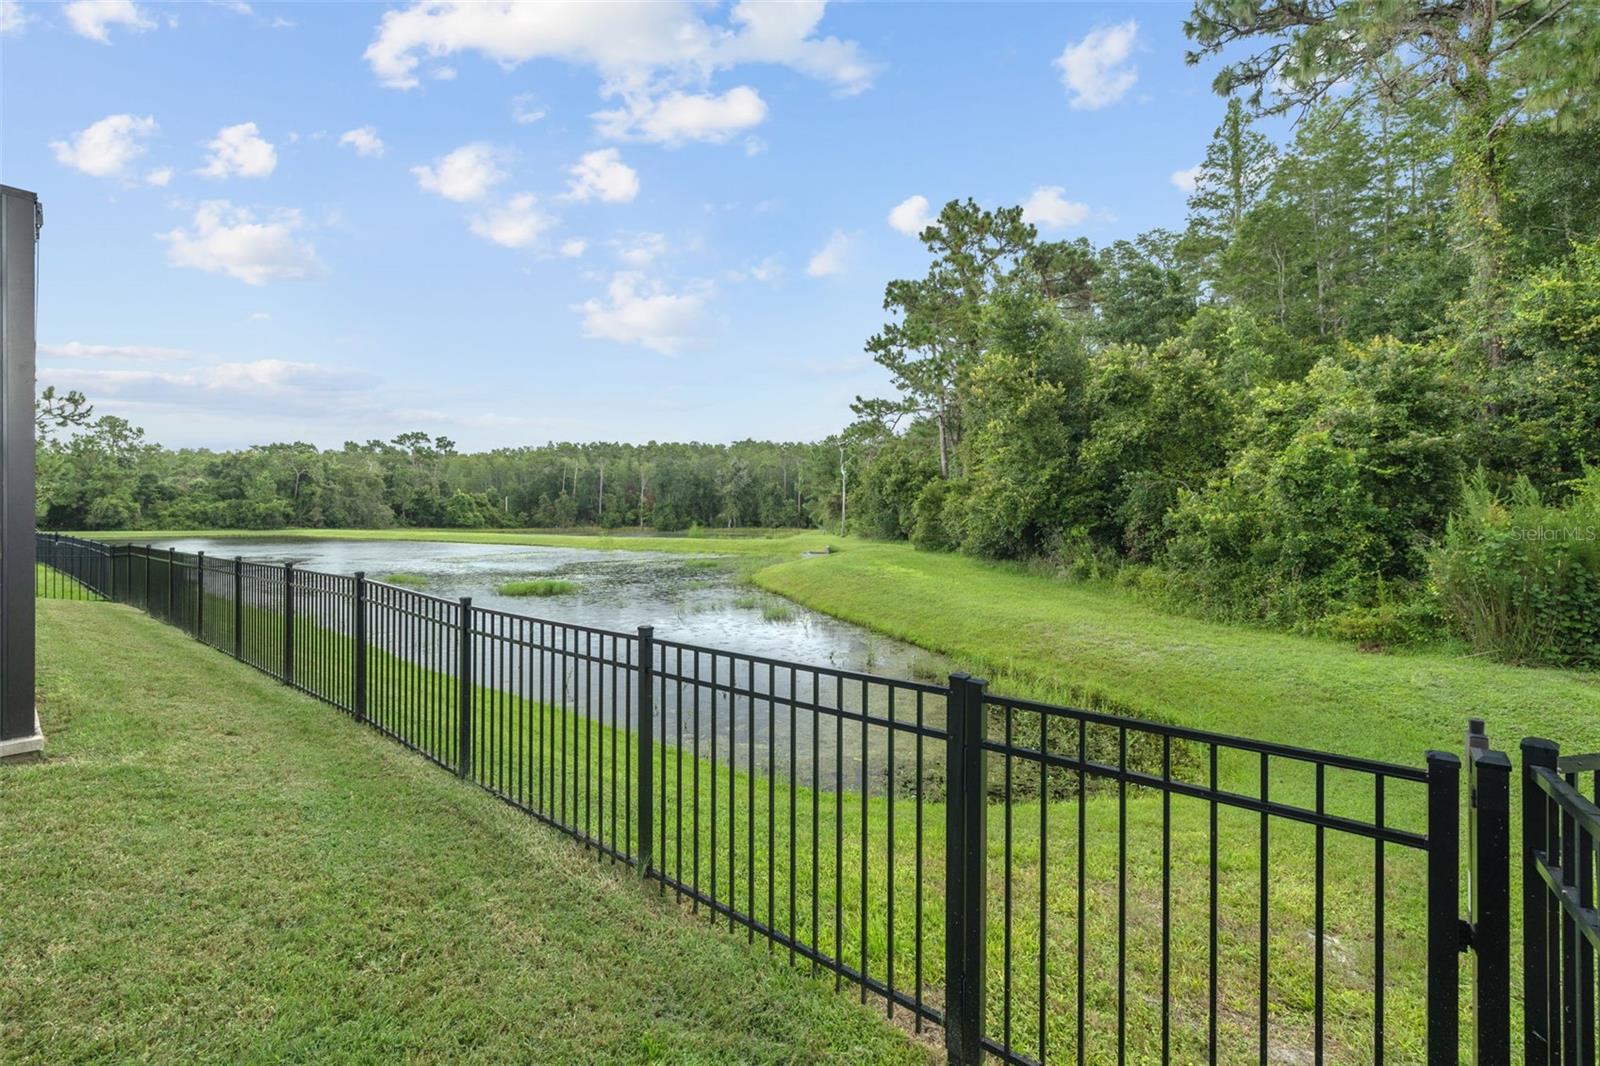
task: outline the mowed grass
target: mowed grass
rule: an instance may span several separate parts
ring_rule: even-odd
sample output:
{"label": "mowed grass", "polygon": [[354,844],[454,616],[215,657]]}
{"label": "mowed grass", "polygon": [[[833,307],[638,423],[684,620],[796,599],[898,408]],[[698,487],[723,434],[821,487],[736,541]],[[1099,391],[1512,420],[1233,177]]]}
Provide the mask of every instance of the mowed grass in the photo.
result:
{"label": "mowed grass", "polygon": [[0,767],[0,804],[9,821],[0,849],[6,900],[0,911],[0,1056],[11,1061],[355,1061],[432,1060],[574,1062],[927,1062],[930,1052],[797,971],[687,918],[623,866],[603,863],[553,832],[332,711],[127,608],[96,602],[40,602],[40,714],[49,740],[44,760]]}

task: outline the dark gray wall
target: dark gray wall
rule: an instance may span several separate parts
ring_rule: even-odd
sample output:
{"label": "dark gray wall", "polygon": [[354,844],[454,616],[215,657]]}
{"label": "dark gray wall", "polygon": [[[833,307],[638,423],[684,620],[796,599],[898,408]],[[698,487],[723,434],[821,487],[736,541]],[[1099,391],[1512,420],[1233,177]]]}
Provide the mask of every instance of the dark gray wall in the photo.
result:
{"label": "dark gray wall", "polygon": [[34,734],[35,568],[34,520],[35,262],[39,216],[37,197],[33,193],[0,185],[0,374],[0,741],[30,736]]}

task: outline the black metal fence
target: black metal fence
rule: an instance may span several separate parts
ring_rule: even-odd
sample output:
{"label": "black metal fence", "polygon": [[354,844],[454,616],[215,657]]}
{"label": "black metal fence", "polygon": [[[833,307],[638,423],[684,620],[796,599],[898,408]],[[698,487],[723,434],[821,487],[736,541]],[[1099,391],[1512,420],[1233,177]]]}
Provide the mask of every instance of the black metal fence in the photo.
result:
{"label": "black metal fence", "polygon": [[1600,755],[1562,756],[1556,743],[1538,739],[1524,741],[1522,775],[1524,943],[1524,1059],[1530,1063],[1594,1066],[1597,1055],[1597,996],[1596,954],[1600,951],[1600,911],[1597,907],[1597,843],[1600,831]]}
{"label": "black metal fence", "polygon": [[[941,1031],[951,1062],[1058,1062],[1459,1062],[1462,1053],[1460,952],[1475,952],[1473,1040],[1479,1062],[1510,1062],[1510,985],[1504,880],[1493,879],[1508,853],[1502,766],[1481,736],[1469,750],[1472,913],[1461,919],[1460,759],[1435,751],[1414,767],[1342,756],[992,694],[966,674],[935,685],[672,642],[646,628],[616,632],[486,609],[355,576],[40,534],[41,591],[129,603],[322,700],[614,860],[632,864],[674,898],[929,1034]],[[1572,765],[1527,778],[1549,806],[1530,857],[1560,953],[1537,960],[1550,974],[1546,999],[1529,992],[1528,1059],[1593,1064],[1596,814],[1571,783]],[[1533,1019],[1543,1003],[1563,1027]]]}

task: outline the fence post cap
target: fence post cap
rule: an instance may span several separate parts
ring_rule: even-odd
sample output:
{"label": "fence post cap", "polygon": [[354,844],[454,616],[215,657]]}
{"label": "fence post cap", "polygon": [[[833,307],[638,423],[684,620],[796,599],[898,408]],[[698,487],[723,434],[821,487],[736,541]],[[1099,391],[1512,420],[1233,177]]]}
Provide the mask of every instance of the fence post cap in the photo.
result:
{"label": "fence post cap", "polygon": [[1443,768],[1459,768],[1461,760],[1458,756],[1450,752],[1435,750],[1428,750],[1425,755],[1425,759],[1430,768],[1436,766]]}
{"label": "fence post cap", "polygon": [[1521,741],[1520,747],[1525,756],[1531,753],[1549,753],[1553,756],[1559,752],[1559,745],[1552,741],[1541,737],[1528,737]]}
{"label": "fence post cap", "polygon": [[638,634],[642,637],[652,636],[654,627],[649,624],[642,624],[637,627]]}
{"label": "fence post cap", "polygon": [[1507,754],[1501,751],[1493,749],[1488,749],[1479,754],[1474,761],[1475,766],[1481,769],[1487,768],[1489,769],[1504,770],[1509,773],[1511,766],[1511,762]]}

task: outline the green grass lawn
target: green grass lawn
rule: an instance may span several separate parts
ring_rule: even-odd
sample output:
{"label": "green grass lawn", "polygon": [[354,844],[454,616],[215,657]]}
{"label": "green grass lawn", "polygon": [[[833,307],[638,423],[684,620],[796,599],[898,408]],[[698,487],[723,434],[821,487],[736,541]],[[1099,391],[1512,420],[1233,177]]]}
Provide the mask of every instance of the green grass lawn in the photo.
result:
{"label": "green grass lawn", "polygon": [[687,917],[620,865],[609,864],[335,712],[127,608],[101,603],[44,601],[40,606],[40,715],[49,739],[45,759],[0,768],[0,805],[8,819],[0,851],[5,887],[0,919],[0,1057],[12,1061],[396,1061],[927,1062],[931,1053],[826,986]]}

